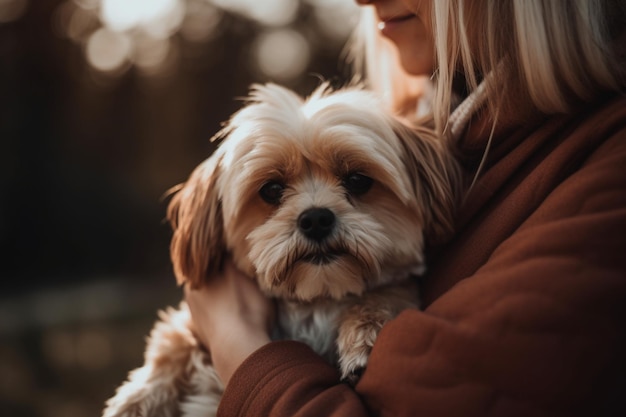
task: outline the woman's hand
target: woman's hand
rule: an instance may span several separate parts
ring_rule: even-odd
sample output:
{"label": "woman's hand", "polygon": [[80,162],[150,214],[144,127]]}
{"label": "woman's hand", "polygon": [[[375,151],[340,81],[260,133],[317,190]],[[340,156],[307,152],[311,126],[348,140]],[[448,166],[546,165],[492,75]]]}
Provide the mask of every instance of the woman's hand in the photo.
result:
{"label": "woman's hand", "polygon": [[269,335],[274,317],[274,304],[260,290],[254,281],[235,268],[231,261],[227,261],[222,272],[212,278],[201,288],[195,291],[185,286],[185,298],[189,306],[197,335],[210,351],[214,367],[225,385],[238,366],[253,352],[270,341]]}

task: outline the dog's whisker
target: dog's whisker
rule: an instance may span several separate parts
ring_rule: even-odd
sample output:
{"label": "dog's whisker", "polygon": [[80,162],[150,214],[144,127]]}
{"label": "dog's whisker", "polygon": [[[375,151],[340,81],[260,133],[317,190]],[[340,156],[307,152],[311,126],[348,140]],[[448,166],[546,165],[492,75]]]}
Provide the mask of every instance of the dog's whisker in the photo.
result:
{"label": "dog's whisker", "polygon": [[352,239],[354,247],[354,256],[362,266],[364,271],[362,278],[363,281],[367,281],[371,276],[375,275],[379,268],[374,264],[370,261],[370,257],[367,256],[360,251],[361,246],[360,244],[360,240],[351,230],[348,234]]}
{"label": "dog's whisker", "polygon": [[291,244],[287,251],[287,255],[283,259],[279,268],[277,269],[281,272],[280,276],[276,276],[272,284],[278,286],[285,282],[290,274],[294,266],[298,259],[302,256],[300,246],[296,244]]}

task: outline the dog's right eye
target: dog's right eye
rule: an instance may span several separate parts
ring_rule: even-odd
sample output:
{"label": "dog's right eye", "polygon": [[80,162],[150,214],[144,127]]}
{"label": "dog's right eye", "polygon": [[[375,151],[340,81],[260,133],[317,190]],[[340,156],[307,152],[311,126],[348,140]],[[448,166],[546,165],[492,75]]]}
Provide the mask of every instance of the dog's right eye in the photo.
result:
{"label": "dog's right eye", "polygon": [[284,185],[276,181],[271,181],[264,184],[259,191],[260,197],[266,202],[273,205],[279,205],[284,191]]}
{"label": "dog's right eye", "polygon": [[369,177],[359,173],[354,172],[346,175],[342,180],[342,184],[349,193],[353,195],[358,196],[365,194],[372,187],[373,183],[373,179]]}

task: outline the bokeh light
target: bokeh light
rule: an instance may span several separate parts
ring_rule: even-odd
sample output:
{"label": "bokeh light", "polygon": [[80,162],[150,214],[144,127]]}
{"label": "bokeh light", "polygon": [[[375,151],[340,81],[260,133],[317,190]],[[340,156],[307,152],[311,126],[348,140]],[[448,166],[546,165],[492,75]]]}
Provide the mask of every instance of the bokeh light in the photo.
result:
{"label": "bokeh light", "polygon": [[132,46],[130,40],[124,34],[112,31],[106,28],[101,28],[90,35],[86,45],[86,56],[90,64],[95,68],[101,71],[108,72],[119,70],[123,67],[130,55]]}
{"label": "bokeh light", "polygon": [[169,31],[175,30],[180,24],[183,8],[182,3],[178,0],[102,0],[100,16],[103,23],[112,30],[120,32],[139,28],[144,29],[156,35],[163,36],[167,36]]}
{"label": "bokeh light", "polygon": [[96,15],[88,9],[74,7],[69,2],[62,5],[57,11],[56,22],[57,32],[61,32],[65,31],[66,36],[78,43],[79,43],[93,32],[93,30],[99,26],[99,22]]}
{"label": "bokeh light", "polygon": [[256,62],[260,71],[266,76],[279,81],[288,81],[302,74],[309,62],[310,58],[309,46],[306,40],[302,35],[295,31],[290,29],[281,29],[262,34],[258,39],[255,50],[255,54]]}
{"label": "bokeh light", "polygon": [[[185,41],[197,43],[209,42],[217,36],[228,14],[254,23],[258,34],[250,50],[253,68],[258,70],[262,78],[270,78],[279,81],[291,80],[305,73],[315,48],[324,48],[330,45],[343,44],[351,34],[358,16],[357,7],[353,1],[346,0],[209,0],[68,0],[58,8],[55,26],[60,34],[81,45],[87,45],[84,49],[87,62],[95,69],[110,76],[120,76],[127,68],[137,67],[143,75],[153,76],[166,73],[174,56],[179,56],[178,51],[180,44],[172,40],[179,36]],[[311,32],[310,25],[315,25],[320,36],[313,38],[305,35]],[[0,0],[6,2],[27,0]]]}
{"label": "bokeh light", "polygon": [[74,0],[74,3],[84,10],[97,10],[101,1],[102,0]]}
{"label": "bokeh light", "polygon": [[356,7],[354,1],[334,0],[307,0],[314,5],[313,13],[320,28],[319,33],[331,39],[347,39],[352,33],[359,18],[359,11]]}
{"label": "bokeh light", "polygon": [[0,23],[5,23],[17,20],[23,15],[27,8],[28,4],[28,0],[0,0]]}
{"label": "bokeh light", "polygon": [[216,31],[221,18],[223,17],[223,11],[205,0],[189,0],[187,3],[186,14],[183,20],[181,28],[181,33],[184,38],[190,41],[197,42],[201,42],[206,41],[212,38]]}
{"label": "bokeh light", "polygon": [[294,21],[298,11],[299,5],[299,1],[287,0],[212,0],[216,5],[228,11],[238,13],[246,17],[263,25],[270,26],[284,26],[289,24]]}

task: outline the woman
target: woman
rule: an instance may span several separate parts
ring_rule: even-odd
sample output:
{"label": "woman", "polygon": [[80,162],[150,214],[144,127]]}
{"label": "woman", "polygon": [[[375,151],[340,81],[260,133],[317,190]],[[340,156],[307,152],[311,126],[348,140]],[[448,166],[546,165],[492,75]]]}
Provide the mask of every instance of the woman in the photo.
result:
{"label": "woman", "polygon": [[433,92],[418,103],[430,103],[434,129],[451,144],[471,180],[459,211],[455,236],[443,246],[430,248],[430,268],[422,283],[423,311],[408,310],[382,328],[366,370],[354,389],[340,383],[336,371],[304,345],[291,341],[269,342],[272,307],[248,278],[229,267],[205,288],[185,294],[201,336],[211,350],[216,369],[228,385],[218,414],[224,416],[526,416],[625,415],[626,343],[626,110],[623,45],[624,1],[458,0],[359,0],[375,18],[378,34],[366,36],[368,81],[400,112],[417,113],[418,76],[432,78]]}

